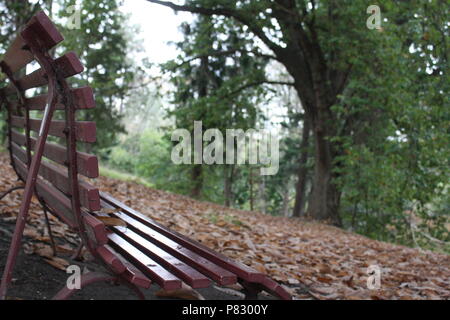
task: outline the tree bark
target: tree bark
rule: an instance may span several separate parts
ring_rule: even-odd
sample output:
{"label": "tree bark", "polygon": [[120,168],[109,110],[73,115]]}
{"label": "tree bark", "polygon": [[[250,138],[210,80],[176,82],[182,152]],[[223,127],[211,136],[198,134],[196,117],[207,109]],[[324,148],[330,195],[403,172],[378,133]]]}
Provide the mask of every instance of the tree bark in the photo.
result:
{"label": "tree bark", "polygon": [[191,179],[193,183],[193,186],[191,190],[191,197],[198,199],[202,196],[201,195],[203,184],[202,165],[194,165],[191,172]]}
{"label": "tree bark", "polygon": [[234,165],[229,166],[228,165],[224,166],[224,196],[225,200],[224,202],[225,206],[229,207],[232,205],[233,201],[233,195],[232,188],[234,177]]}
{"label": "tree bark", "polygon": [[315,146],[315,166],[313,184],[311,197],[308,208],[308,215],[316,220],[320,220],[329,222],[337,226],[342,226],[342,224],[339,213],[339,209],[341,192],[333,180],[337,176],[333,176],[333,160],[334,158],[331,144],[328,138],[329,136],[325,127],[325,121],[319,118],[318,121],[320,123],[316,125],[313,131]]}
{"label": "tree bark", "polygon": [[253,176],[253,169],[251,166],[249,169],[249,178],[250,196],[250,210],[253,211],[254,209],[254,191],[253,189],[254,185]]}
{"label": "tree bark", "polygon": [[288,180],[283,189],[283,203],[281,213],[282,216],[287,217],[289,216],[289,204],[290,200],[289,191],[289,182]]}
{"label": "tree bark", "polygon": [[309,141],[311,126],[310,120],[306,116],[303,123],[302,137],[302,141],[300,147],[300,153],[301,151],[299,162],[298,179],[296,187],[296,195],[294,208],[293,213],[293,217],[299,217],[304,216],[305,212],[306,196],[306,190],[307,172],[308,174],[307,166]]}
{"label": "tree bark", "polygon": [[266,213],[267,210],[266,205],[266,193],[265,180],[265,176],[261,175],[263,176],[260,176],[259,186],[258,195],[259,201],[258,210],[263,213]]}

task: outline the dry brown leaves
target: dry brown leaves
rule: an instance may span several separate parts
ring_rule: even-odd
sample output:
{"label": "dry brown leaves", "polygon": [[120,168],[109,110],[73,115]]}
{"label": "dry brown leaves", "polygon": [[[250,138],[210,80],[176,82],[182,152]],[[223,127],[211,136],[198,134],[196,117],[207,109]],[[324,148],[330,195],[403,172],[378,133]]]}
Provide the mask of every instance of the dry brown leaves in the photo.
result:
{"label": "dry brown leaves", "polygon": [[[260,213],[235,210],[211,203],[196,201],[187,197],[145,187],[131,182],[126,182],[102,177],[95,182],[102,190],[109,193],[126,204],[160,223],[197,240],[211,248],[269,275],[274,279],[287,286],[293,295],[301,299],[450,299],[450,256],[372,240],[331,226],[285,218],[268,216]],[[44,220],[37,202],[34,200],[27,230],[31,237],[45,242],[46,238]],[[16,184],[16,176],[10,167],[7,155],[0,153],[0,192]],[[20,204],[20,191],[0,201],[0,218],[7,219],[15,216]],[[378,265],[381,270],[381,288],[377,290],[367,289],[367,268],[371,265]],[[64,237],[70,243],[76,243],[76,236],[69,232],[66,227],[53,218],[51,222],[57,236]],[[39,250],[32,249],[39,255]]]}

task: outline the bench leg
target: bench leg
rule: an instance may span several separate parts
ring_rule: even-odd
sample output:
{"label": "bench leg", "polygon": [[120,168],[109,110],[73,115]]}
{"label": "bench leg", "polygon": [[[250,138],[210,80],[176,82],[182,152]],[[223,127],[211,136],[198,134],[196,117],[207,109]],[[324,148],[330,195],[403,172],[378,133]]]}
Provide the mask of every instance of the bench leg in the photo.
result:
{"label": "bench leg", "polygon": [[242,280],[238,282],[242,285],[243,289],[244,288],[243,292],[245,296],[245,300],[258,300],[258,295],[262,290],[259,285],[252,283],[247,282],[247,281]]}
{"label": "bench leg", "polygon": [[107,274],[98,272],[91,272],[81,275],[80,284],[80,289],[69,289],[66,284],[51,300],[65,300],[69,298],[77,291],[82,289],[90,284],[98,282],[102,282],[113,281],[117,280],[117,277],[112,275]]}
{"label": "bench leg", "polygon": [[69,289],[66,284],[51,300],[66,300],[70,298],[74,293],[82,289],[91,284],[99,282],[121,282],[132,290],[140,300],[145,300],[145,297],[141,291],[138,287],[125,281],[121,281],[120,276],[112,275],[100,272],[91,272],[81,275],[80,284],[80,289]]}
{"label": "bench leg", "polygon": [[57,254],[56,246],[51,228],[50,222],[49,220],[47,207],[46,207],[44,203],[43,207],[44,215],[47,228],[48,231],[51,244],[53,253],[53,256],[56,256]]}
{"label": "bench leg", "polygon": [[0,285],[0,300],[6,299],[6,293],[9,286],[12,278],[12,274],[19,251],[24,230],[33,192],[32,188],[34,183],[27,182],[23,196],[24,200],[22,201],[18,216],[17,215],[16,225],[10,247],[5,267],[3,272],[2,279]]}
{"label": "bench leg", "polygon": [[85,245],[81,242],[75,252],[71,257],[71,259],[77,261],[81,261],[82,253],[84,246]]}
{"label": "bench leg", "polygon": [[135,294],[139,300],[145,300],[145,297],[141,290],[135,285],[131,284],[127,282],[124,282],[124,284],[130,288]]}

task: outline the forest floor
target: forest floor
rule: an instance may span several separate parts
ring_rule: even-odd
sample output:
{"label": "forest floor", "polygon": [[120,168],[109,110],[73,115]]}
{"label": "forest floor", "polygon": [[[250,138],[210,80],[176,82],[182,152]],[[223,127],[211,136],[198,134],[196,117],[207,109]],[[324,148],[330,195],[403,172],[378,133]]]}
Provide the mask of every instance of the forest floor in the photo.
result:
{"label": "forest floor", "polygon": [[[216,204],[197,201],[187,197],[149,188],[139,184],[102,177],[95,181],[96,185],[133,208],[162,224],[199,241],[209,247],[267,274],[285,286],[296,299],[450,299],[450,255],[441,254],[377,241],[327,225],[227,208]],[[57,239],[59,251],[62,257],[56,258],[52,257],[43,215],[38,203],[34,198],[28,220],[23,248],[10,295],[23,299],[45,299],[53,295],[55,288],[61,287],[68,275],[63,271],[70,263],[68,257],[78,242],[77,236],[55,218],[51,218],[52,229]],[[0,201],[0,270],[3,268],[16,215],[20,205],[21,191],[16,191]],[[105,291],[105,285],[95,285],[75,298],[103,298],[126,299],[132,298],[131,294],[115,287]],[[0,193],[18,184],[15,173],[10,166],[7,153],[0,153]],[[215,290],[199,290],[199,294],[188,293],[183,296],[194,298],[203,296],[210,299],[231,299],[242,298],[237,288],[215,288]],[[380,289],[368,289],[369,266],[376,266],[380,271]],[[150,294],[160,296],[165,294],[153,289]]]}

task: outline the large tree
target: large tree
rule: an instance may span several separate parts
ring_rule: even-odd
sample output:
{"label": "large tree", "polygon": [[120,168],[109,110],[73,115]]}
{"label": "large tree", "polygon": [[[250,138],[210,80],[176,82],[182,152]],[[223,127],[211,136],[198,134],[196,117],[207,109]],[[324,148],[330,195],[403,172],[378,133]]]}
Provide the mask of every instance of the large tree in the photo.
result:
{"label": "large tree", "polygon": [[[427,15],[426,4],[416,1],[406,3],[402,1],[383,1],[381,5],[382,23],[381,28],[371,30],[366,26],[368,3],[362,0],[263,0],[241,1],[213,0],[187,0],[182,4],[157,0],[147,0],[153,3],[164,5],[176,11],[186,11],[202,15],[225,17],[245,26],[271,50],[274,58],[282,64],[293,78],[295,87],[311,126],[312,137],[315,145],[315,166],[308,211],[313,218],[330,221],[337,225],[341,224],[339,209],[342,192],[342,187],[336,182],[340,179],[343,163],[342,158],[346,156],[345,137],[351,137],[357,132],[355,117],[366,118],[373,114],[373,121],[379,119],[378,114],[386,115],[387,108],[381,105],[382,98],[378,94],[386,94],[384,101],[387,105],[394,102],[387,86],[382,84],[384,80],[388,83],[396,78],[391,67],[408,51],[403,45],[407,39],[402,26],[418,19],[431,28],[438,29],[444,25],[433,26],[433,19],[425,20],[414,15],[415,9]],[[361,90],[357,87],[349,88],[350,79],[364,79],[369,86],[381,84],[384,90]],[[373,100],[377,103],[371,111],[368,107]],[[442,5],[447,6],[446,1],[437,1]]]}

